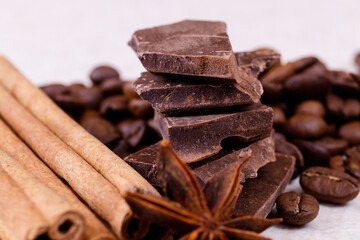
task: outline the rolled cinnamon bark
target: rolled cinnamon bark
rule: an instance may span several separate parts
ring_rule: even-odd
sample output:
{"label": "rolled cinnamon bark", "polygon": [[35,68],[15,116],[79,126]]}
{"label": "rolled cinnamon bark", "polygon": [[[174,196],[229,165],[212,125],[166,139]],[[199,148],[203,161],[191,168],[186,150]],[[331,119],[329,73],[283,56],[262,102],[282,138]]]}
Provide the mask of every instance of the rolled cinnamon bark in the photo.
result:
{"label": "rolled cinnamon bark", "polygon": [[[41,161],[12,131],[0,118],[0,148],[20,164],[25,169],[34,175],[43,183],[53,190],[62,197],[68,201],[72,208],[76,209],[85,219],[86,226],[85,239],[90,240],[113,240],[116,238],[95,215],[86,207],[64,183]],[[67,224],[65,220],[65,225],[63,227]]]}
{"label": "rolled cinnamon bark", "polygon": [[46,126],[83,158],[109,181],[117,187],[122,194],[128,189],[128,186],[132,185],[144,189],[158,195],[158,192],[138,173],[124,161],[115,154],[98,140],[90,134],[64,112],[45,94],[28,80],[10,63],[4,57],[0,56],[0,83],[26,108]]}
{"label": "rolled cinnamon bark", "polygon": [[0,239],[18,240],[39,239],[41,235],[46,235],[49,225],[45,218],[35,206],[11,177],[0,167],[0,194],[1,198],[0,203],[0,222],[1,228],[0,235]]}
{"label": "rolled cinnamon bark", "polygon": [[5,171],[16,183],[26,195],[35,205],[36,207],[50,224],[48,235],[51,239],[68,240],[80,240],[84,239],[85,231],[85,223],[82,215],[72,208],[68,202],[51,189],[44,184],[32,174],[20,166],[14,159],[10,157],[0,149],[0,165]]}
{"label": "rolled cinnamon bark", "polygon": [[[9,92],[4,89],[3,85],[0,84],[0,95],[3,99],[0,103],[0,114],[7,123],[52,170],[65,180],[80,197],[100,216],[109,223],[116,235],[121,238],[122,226],[127,218],[132,212],[121,195],[117,188],[116,188],[65,143],[61,140],[30,113],[18,102],[12,96]],[[133,184],[129,183],[129,186],[123,186],[126,190]],[[52,112],[44,112],[46,116]],[[66,128],[65,124],[62,128]]]}

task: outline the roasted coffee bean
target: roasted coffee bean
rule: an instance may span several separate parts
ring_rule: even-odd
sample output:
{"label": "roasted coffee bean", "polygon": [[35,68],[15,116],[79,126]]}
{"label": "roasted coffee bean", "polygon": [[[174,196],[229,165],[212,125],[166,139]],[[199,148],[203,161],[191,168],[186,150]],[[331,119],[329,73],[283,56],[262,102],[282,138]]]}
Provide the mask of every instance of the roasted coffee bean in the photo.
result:
{"label": "roasted coffee bean", "polygon": [[277,199],[276,206],[279,216],[283,218],[286,223],[293,225],[298,225],[296,226],[304,225],[310,222],[315,219],[318,214],[319,210],[319,204],[316,198],[308,194],[303,194],[302,196],[298,195],[295,191],[292,191],[281,194]]}
{"label": "roasted coffee bean", "polygon": [[359,162],[360,160],[360,146],[356,146],[346,149],[346,151],[345,152],[348,157],[349,158],[353,158],[358,160]]}
{"label": "roasted coffee bean", "polygon": [[83,84],[81,83],[73,83],[69,85],[68,88],[69,92],[77,91],[79,89],[87,87]]}
{"label": "roasted coffee bean", "polygon": [[108,97],[103,100],[100,105],[100,113],[107,116],[111,118],[121,118],[122,113],[123,115],[127,113],[128,109],[128,101],[124,96],[120,95],[114,95],[109,97]]}
{"label": "roasted coffee bean", "polygon": [[282,125],[286,123],[286,117],[284,111],[280,108],[276,106],[272,106],[273,112],[273,123],[275,126],[280,125]]}
{"label": "roasted coffee bean", "polygon": [[72,114],[76,114],[81,112],[85,109],[86,105],[86,103],[80,98],[76,96],[69,94],[65,93],[67,94],[58,94],[53,97],[53,99],[63,110],[68,112]]}
{"label": "roasted coffee bean", "polygon": [[140,99],[140,96],[133,90],[132,86],[132,82],[127,81],[123,83],[123,85],[122,89],[123,93],[126,97],[126,98],[130,100],[131,99],[136,98]]}
{"label": "roasted coffee bean", "polygon": [[64,94],[68,93],[68,89],[65,85],[61,84],[51,84],[41,87],[41,88],[50,98],[54,99],[55,96],[60,94]]}
{"label": "roasted coffee bean", "polygon": [[306,170],[301,174],[300,179],[300,183],[305,192],[309,193],[315,197],[319,200],[327,202],[339,204],[343,204],[354,199],[358,195],[359,191],[357,184],[357,180],[349,175],[343,172],[336,170],[328,168],[322,167],[313,167]]}
{"label": "roasted coffee bean", "polygon": [[118,123],[116,127],[121,134],[122,132],[123,139],[125,139],[129,145],[130,147],[135,148],[140,144],[145,134],[146,129],[146,125],[144,120],[140,119],[127,119]]}
{"label": "roasted coffee bean", "polygon": [[304,158],[301,152],[297,146],[289,142],[280,135],[279,134],[275,134],[274,136],[275,140],[275,152],[281,153],[294,156],[296,159],[296,166],[299,171],[304,167]]}
{"label": "roasted coffee bean", "polygon": [[346,166],[347,171],[353,176],[359,179],[360,179],[360,160],[355,159],[351,158],[349,158]]}
{"label": "roasted coffee bean", "polygon": [[261,98],[263,103],[266,104],[273,104],[280,100],[283,89],[283,85],[279,83],[262,83],[263,88],[264,92]]}
{"label": "roasted coffee bean", "polygon": [[295,74],[296,70],[296,65],[292,62],[288,62],[288,63],[284,65],[280,65],[269,70],[261,79],[262,83],[283,83],[283,82],[294,74]]}
{"label": "roasted coffee bean", "polygon": [[323,118],[326,114],[326,111],[324,106],[320,101],[316,100],[307,100],[297,105],[294,112],[296,114],[310,114],[318,116]]}
{"label": "roasted coffee bean", "polygon": [[341,71],[332,71],[328,72],[329,79],[334,91],[344,97],[351,97],[359,98],[360,94],[360,78],[354,74],[348,73]]}
{"label": "roasted coffee bean", "polygon": [[327,71],[325,66],[321,62],[317,62],[305,70],[300,73],[293,76],[286,80],[284,84],[284,94],[288,97],[292,99],[303,99],[318,98],[322,98],[326,94],[328,89],[330,85],[327,76]]}
{"label": "roasted coffee bean", "polygon": [[120,78],[113,77],[115,78],[110,78],[103,80],[99,86],[99,88],[105,96],[113,95],[122,93],[123,83]]}
{"label": "roasted coffee bean", "polygon": [[122,158],[124,158],[129,155],[130,155],[129,149],[129,145],[126,141],[126,140],[123,139],[118,142],[118,143],[112,150],[115,154]]}
{"label": "roasted coffee bean", "polygon": [[310,57],[312,56],[308,57],[302,58],[293,62],[294,63],[296,72],[300,72],[303,71],[319,61],[316,57]]}
{"label": "roasted coffee bean", "polygon": [[305,161],[305,165],[306,167],[313,166],[327,166],[330,159],[330,154],[328,150],[328,149],[321,145],[317,144],[316,144],[312,141],[298,139],[294,139],[293,142],[300,150],[303,155]]}
{"label": "roasted coffee bean", "polygon": [[331,157],[331,158],[329,162],[329,166],[332,170],[333,169],[341,171],[345,171],[344,164],[344,156],[340,155],[338,155]]}
{"label": "roasted coffee bean", "polygon": [[326,97],[326,106],[330,113],[335,116],[340,117],[342,116],[342,111],[344,103],[343,99],[336,95],[331,93],[328,93]]}
{"label": "roasted coffee bean", "polygon": [[354,98],[349,98],[344,101],[344,103],[343,110],[342,110],[344,118],[347,119],[355,119],[355,118],[359,119],[360,115],[360,101]]}
{"label": "roasted coffee bean", "polygon": [[360,121],[352,121],[341,126],[338,133],[341,138],[346,140],[352,145],[360,145]]}
{"label": "roasted coffee bean", "polygon": [[78,87],[69,88],[71,94],[83,100],[88,108],[96,108],[100,103],[102,99],[102,94],[100,90],[95,86],[89,87],[82,87],[78,86]]}
{"label": "roasted coffee bean", "polygon": [[112,78],[114,77],[119,78],[119,73],[113,68],[109,66],[100,66],[93,69],[93,70],[90,74],[90,78],[92,82],[96,85],[98,85],[104,80],[108,78]]}
{"label": "roasted coffee bean", "polygon": [[139,118],[148,119],[152,117],[154,113],[154,111],[151,105],[148,101],[140,99],[132,99],[129,104],[129,110],[135,118]]}
{"label": "roasted coffee bean", "polygon": [[339,154],[344,152],[348,146],[348,145],[347,141],[342,139],[337,139],[332,137],[326,136],[328,137],[324,137],[321,139],[314,141],[314,144],[322,146],[328,150],[330,155],[334,155]]}
{"label": "roasted coffee bean", "polygon": [[121,137],[121,135],[120,134],[112,123],[105,119],[97,115],[96,113],[90,112],[91,113],[86,113],[82,115],[79,120],[79,124],[84,127],[87,131],[99,140],[104,144],[111,148],[112,147],[116,144]]}
{"label": "roasted coffee bean", "polygon": [[320,117],[314,115],[308,114],[296,114],[291,117],[287,122],[285,126],[285,130],[286,132],[289,136],[294,138],[311,139],[322,137],[325,133],[327,129],[327,125],[325,121]]}

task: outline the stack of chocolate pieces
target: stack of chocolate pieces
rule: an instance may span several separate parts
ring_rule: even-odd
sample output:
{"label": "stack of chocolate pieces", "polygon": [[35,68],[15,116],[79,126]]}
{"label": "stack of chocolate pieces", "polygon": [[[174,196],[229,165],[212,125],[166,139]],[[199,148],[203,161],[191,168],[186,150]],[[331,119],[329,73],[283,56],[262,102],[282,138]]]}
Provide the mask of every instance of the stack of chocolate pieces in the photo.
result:
{"label": "stack of chocolate pieces", "polygon": [[[257,77],[267,69],[279,63],[280,54],[268,49],[262,49],[252,52],[234,53],[231,46],[226,30],[226,26],[224,22],[191,21],[187,20],[175,24],[140,30],[135,32],[129,44],[136,52],[143,65],[148,71],[143,73],[133,84],[135,91],[145,100],[149,101],[155,110],[155,122],[163,138],[169,141],[178,156],[192,168],[194,173],[203,185],[211,179],[213,175],[235,162],[251,154],[250,159],[242,172],[242,182],[249,178],[262,182],[263,191],[268,191],[259,206],[250,210],[245,214],[255,214],[261,216],[266,216],[270,210],[276,197],[284,188],[291,178],[294,162],[293,158],[282,155],[275,156],[274,143],[272,130],[273,112],[271,108],[260,103],[260,98],[263,92],[261,84]],[[155,186],[161,187],[156,174],[156,160],[159,147],[157,143],[128,156],[125,160]],[[267,179],[277,179],[272,182],[273,186],[263,186]],[[258,176],[258,170],[266,164],[268,169],[263,168],[264,176]],[[242,212],[248,207],[244,205],[238,204],[237,211]],[[283,173],[271,174],[275,169],[279,169]],[[244,190],[256,186],[256,182],[249,187],[244,186]]]}

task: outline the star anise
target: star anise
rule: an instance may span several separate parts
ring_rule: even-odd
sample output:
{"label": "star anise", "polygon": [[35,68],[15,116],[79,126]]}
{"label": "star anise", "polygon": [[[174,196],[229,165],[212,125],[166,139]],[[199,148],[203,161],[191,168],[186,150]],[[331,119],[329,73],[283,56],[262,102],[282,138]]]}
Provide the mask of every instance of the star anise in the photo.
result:
{"label": "star anise", "polygon": [[137,191],[127,191],[124,197],[135,215],[141,219],[151,222],[170,229],[182,240],[203,240],[207,239],[211,240],[250,239],[268,239],[258,234],[267,228],[282,221],[282,219],[265,219],[260,217],[243,215],[238,215],[233,218],[233,212],[236,201],[242,189],[240,182],[240,171],[246,162],[248,157],[226,168],[214,176],[206,185],[202,191],[196,178],[192,173],[190,168],[177,156],[167,141],[162,141],[158,158],[158,169],[161,179],[166,182],[164,190],[168,198],[163,198],[151,196]]}

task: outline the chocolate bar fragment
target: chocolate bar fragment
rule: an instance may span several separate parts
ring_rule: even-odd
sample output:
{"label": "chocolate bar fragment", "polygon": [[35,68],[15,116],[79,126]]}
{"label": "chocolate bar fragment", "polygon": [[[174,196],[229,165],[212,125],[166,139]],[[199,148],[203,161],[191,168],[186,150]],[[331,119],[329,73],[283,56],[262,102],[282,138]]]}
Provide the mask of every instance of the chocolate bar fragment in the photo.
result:
{"label": "chocolate bar fragment", "polygon": [[[249,161],[242,170],[241,177],[241,182],[245,182],[245,179],[257,177],[257,172],[259,168],[270,162],[275,162],[274,142],[273,133],[271,136],[252,143],[246,147],[234,149],[224,149],[218,154],[202,161],[194,163],[189,165],[198,179],[201,186],[205,186],[206,182],[210,180],[216,173],[235,162],[240,160],[245,156],[251,154]],[[158,187],[162,187],[161,183],[157,178],[157,168],[156,163],[158,152],[160,147],[159,143],[156,143],[124,158],[124,160],[138,172],[148,181],[153,185]]]}
{"label": "chocolate bar fragment", "polygon": [[[252,89],[247,89],[240,84],[234,81],[224,81],[220,82],[216,78],[212,83],[210,80],[202,78],[189,76],[162,74],[154,74],[147,72],[143,72],[140,77],[133,84],[135,91],[144,99],[150,102],[153,108],[159,112],[174,115],[184,112],[196,111],[210,109],[217,109],[221,108],[253,104],[259,102],[260,96]],[[251,78],[255,78],[249,74],[244,73],[243,76],[250,79]],[[260,85],[260,81],[255,79],[256,83]]]}
{"label": "chocolate bar fragment", "polygon": [[138,57],[145,68],[151,72],[211,77],[227,79],[237,79],[237,63],[226,30],[226,24],[222,22],[200,21],[186,20],[177,23],[139,30],[134,33],[129,44],[136,52]]}
{"label": "chocolate bar fragment", "polygon": [[237,201],[234,213],[243,213],[247,215],[253,215],[262,217],[266,217],[270,212],[278,196],[282,193],[292,177],[295,165],[295,157],[288,155],[276,153],[276,161],[268,164],[259,169],[257,178],[247,180],[243,185],[243,189]]}
{"label": "chocolate bar fragment", "polygon": [[206,183],[218,172],[235,162],[250,154],[250,158],[248,162],[242,170],[240,182],[242,183],[245,182],[245,179],[254,178],[258,176],[257,171],[262,167],[268,163],[276,161],[274,147],[275,143],[274,139],[274,135],[272,132],[270,136],[263,139],[257,141],[244,148],[230,149],[223,149],[216,155],[199,162],[195,162],[189,166],[193,169],[193,172],[199,181],[200,185],[205,186]]}
{"label": "chocolate bar fragment", "polygon": [[280,60],[281,54],[271,49],[266,48],[262,48],[253,51],[243,52],[236,52],[235,55],[236,58],[239,66],[242,66],[248,68],[251,73],[255,76],[257,77],[263,73],[267,70],[275,66],[280,65]]}
{"label": "chocolate bar fragment", "polygon": [[272,123],[273,112],[271,107],[259,104],[253,104],[235,112],[204,115],[188,116],[167,116],[161,113],[156,112],[155,119],[158,123],[163,138],[169,141],[175,151],[181,159],[187,163],[195,162],[214,155],[222,149],[221,142],[225,139],[229,138],[241,140],[241,142],[248,142],[260,139],[270,134]]}

